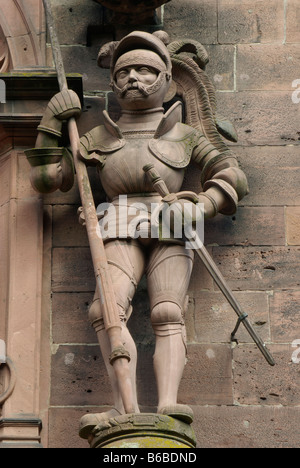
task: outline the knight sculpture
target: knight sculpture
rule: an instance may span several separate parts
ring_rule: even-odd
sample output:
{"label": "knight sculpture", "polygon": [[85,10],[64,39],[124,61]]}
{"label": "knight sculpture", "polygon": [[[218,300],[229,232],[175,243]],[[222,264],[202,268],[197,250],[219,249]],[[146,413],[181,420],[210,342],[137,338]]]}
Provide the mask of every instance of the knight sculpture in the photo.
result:
{"label": "knight sculpture", "polygon": [[[155,190],[143,168],[149,163],[157,170],[170,192],[177,193],[181,205],[203,204],[205,221],[219,213],[230,215],[235,213],[238,203],[248,192],[247,180],[239,166],[235,155],[221,136],[235,141],[234,130],[230,123],[216,114],[214,90],[204,70],[207,59],[206,51],[199,43],[192,41],[168,43],[164,34],[135,31],[118,42],[111,43],[101,50],[98,58],[100,66],[110,57],[111,85],[121,109],[120,117],[116,123],[105,110],[102,123],[81,137],[80,156],[87,166],[94,166],[98,171],[101,183],[118,221],[117,230],[105,239],[105,250],[122,325],[122,340],[131,357],[129,365],[133,394],[134,412],[139,412],[136,390],[136,347],[127,327],[127,322],[132,310],[131,303],[142,275],[146,274],[151,314],[151,322],[155,336],[154,368],[158,394],[157,413],[170,416],[190,424],[194,421],[191,407],[177,403],[177,396],[186,361],[186,337],[184,320],[187,292],[192,271],[194,254],[184,241],[172,235],[168,238],[151,238],[151,204],[161,204],[162,198]],[[71,155],[67,148],[60,147],[63,121],[80,114],[80,100],[73,91],[66,90],[55,95],[50,101],[40,124],[35,148],[26,152],[31,166],[31,183],[40,193],[48,193],[58,189],[64,192],[71,189],[74,179],[74,169]],[[86,439],[97,424],[124,413],[124,408],[115,374],[109,360],[110,348],[103,322],[100,297],[97,291],[89,310],[89,318],[96,331],[102,354],[111,382],[115,406],[109,412],[83,415],[80,424],[80,436]],[[121,195],[123,210],[125,198],[127,212],[126,223],[131,222],[130,208],[141,202],[146,208],[140,228],[141,235],[129,232],[124,236],[123,217],[119,216]],[[186,170],[192,161],[198,166],[202,190],[199,194],[180,193]],[[177,97],[167,111],[163,108],[165,101]]]}

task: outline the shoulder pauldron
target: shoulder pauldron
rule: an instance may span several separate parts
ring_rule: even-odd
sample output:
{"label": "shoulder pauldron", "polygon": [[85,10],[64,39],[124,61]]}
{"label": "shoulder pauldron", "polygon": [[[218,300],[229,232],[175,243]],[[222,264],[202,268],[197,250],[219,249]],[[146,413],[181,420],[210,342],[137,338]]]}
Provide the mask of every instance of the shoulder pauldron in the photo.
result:
{"label": "shoulder pauldron", "polygon": [[168,165],[175,168],[183,168],[187,167],[191,159],[192,153],[199,140],[201,135],[200,132],[184,124],[177,123],[169,132],[159,138],[152,139],[149,143],[149,148],[154,156]]}
{"label": "shoulder pauldron", "polygon": [[[194,149],[197,145],[202,135],[199,131],[178,121],[180,118],[180,106],[176,105],[169,110],[160,123],[154,136],[149,142],[149,149],[155,157],[169,166],[176,168],[184,168],[188,166]],[[82,156],[85,161],[91,163],[99,163],[103,165],[107,154],[116,152],[125,146],[126,140],[117,125],[111,121],[106,112],[104,124],[95,128],[82,137],[81,144],[84,150]]]}

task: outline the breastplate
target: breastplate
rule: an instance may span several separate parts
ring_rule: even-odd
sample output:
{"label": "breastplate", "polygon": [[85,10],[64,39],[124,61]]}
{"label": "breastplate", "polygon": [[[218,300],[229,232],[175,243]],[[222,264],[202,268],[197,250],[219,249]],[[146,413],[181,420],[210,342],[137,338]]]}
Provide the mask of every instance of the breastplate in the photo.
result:
{"label": "breastplate", "polygon": [[178,192],[183,182],[184,172],[184,168],[177,168],[168,166],[154,155],[150,148],[150,143],[153,138],[153,132],[130,132],[123,135],[126,141],[123,147],[106,155],[105,163],[99,172],[102,185],[109,199],[112,199],[117,196],[122,194],[140,194],[153,192],[153,187],[149,182],[142,168],[147,164],[152,163],[158,171],[165,182],[170,192]]}

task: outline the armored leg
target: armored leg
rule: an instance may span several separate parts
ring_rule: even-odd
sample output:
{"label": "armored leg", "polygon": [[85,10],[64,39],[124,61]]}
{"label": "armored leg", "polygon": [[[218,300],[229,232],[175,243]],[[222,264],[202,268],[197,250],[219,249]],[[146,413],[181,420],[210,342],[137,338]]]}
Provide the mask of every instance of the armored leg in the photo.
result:
{"label": "armored leg", "polygon": [[148,270],[148,287],[151,309],[151,319],[156,338],[156,345],[154,357],[154,368],[157,382],[158,394],[158,412],[171,415],[190,423],[193,417],[191,409],[184,405],[177,405],[177,394],[186,361],[186,338],[184,320],[184,310],[186,306],[187,291],[193,264],[193,252],[178,245],[164,245],[160,244],[153,254],[151,258]]}
{"label": "armored leg", "polygon": [[[105,246],[107,259],[109,265],[117,303],[119,308],[120,317],[122,325],[122,338],[125,348],[129,351],[131,359],[129,363],[132,386],[134,394],[134,403],[135,411],[139,412],[136,394],[136,370],[137,354],[135,344],[127,328],[126,324],[131,312],[131,302],[144,270],[144,256],[138,244],[134,241],[111,241]],[[89,311],[89,318],[96,332],[102,354],[110,380],[112,388],[114,403],[114,409],[106,413],[94,414],[90,414],[86,415],[81,418],[80,429],[80,434],[82,438],[87,438],[91,430],[95,425],[119,414],[124,414],[124,409],[116,377],[112,366],[109,361],[111,350],[110,344],[105,330],[99,297],[95,292],[94,299]]]}

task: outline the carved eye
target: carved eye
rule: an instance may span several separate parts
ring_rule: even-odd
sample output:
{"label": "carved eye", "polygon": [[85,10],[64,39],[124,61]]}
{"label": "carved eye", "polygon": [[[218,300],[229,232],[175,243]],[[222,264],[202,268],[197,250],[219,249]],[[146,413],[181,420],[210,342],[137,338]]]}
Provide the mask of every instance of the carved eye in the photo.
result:
{"label": "carved eye", "polygon": [[117,78],[121,78],[119,79],[125,78],[128,74],[128,70],[126,69],[122,69],[124,70],[120,70],[117,74]]}
{"label": "carved eye", "polygon": [[140,67],[139,66],[138,72],[141,74],[145,74],[154,73],[155,75],[155,71],[152,68],[144,66]]}

